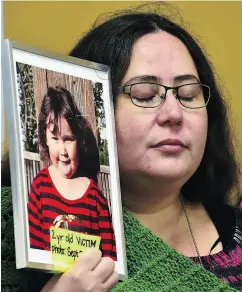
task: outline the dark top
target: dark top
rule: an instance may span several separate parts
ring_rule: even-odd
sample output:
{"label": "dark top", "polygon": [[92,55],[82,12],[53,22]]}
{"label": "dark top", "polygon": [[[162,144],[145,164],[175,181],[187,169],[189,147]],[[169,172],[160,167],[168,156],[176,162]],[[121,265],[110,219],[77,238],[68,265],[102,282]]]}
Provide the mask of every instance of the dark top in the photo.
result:
{"label": "dark top", "polygon": [[[242,292],[242,209],[235,209],[228,206],[223,206],[214,210],[207,210],[218,231],[219,238],[211,249],[211,253],[213,248],[220,240],[223,246],[223,250],[215,254],[211,254],[207,256],[202,256],[202,261],[205,268],[206,269],[213,273],[224,281],[228,283],[234,288]],[[193,257],[194,262],[199,262],[198,258]]]}

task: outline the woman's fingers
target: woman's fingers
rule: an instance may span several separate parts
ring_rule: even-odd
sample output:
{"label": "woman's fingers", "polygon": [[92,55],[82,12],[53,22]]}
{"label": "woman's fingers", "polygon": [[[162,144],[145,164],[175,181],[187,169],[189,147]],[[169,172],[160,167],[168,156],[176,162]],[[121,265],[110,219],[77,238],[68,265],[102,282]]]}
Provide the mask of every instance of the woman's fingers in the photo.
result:
{"label": "woman's fingers", "polygon": [[94,270],[93,269],[93,274],[100,279],[101,282],[103,283],[111,276],[114,271],[115,265],[115,263],[111,258],[107,257],[102,257],[101,261],[100,262]]}
{"label": "woman's fingers", "polygon": [[114,270],[115,266],[115,262],[111,258],[105,257],[102,258],[102,254],[100,250],[93,249],[89,249],[82,254],[71,269],[59,277],[54,277],[47,283],[45,287],[42,291],[49,292],[63,292],[67,291],[74,292],[107,292],[117,283],[118,279],[118,274]]}
{"label": "woman's fingers", "polygon": [[75,269],[81,271],[93,271],[102,259],[102,254],[100,250],[98,249],[96,249],[90,248],[82,254],[81,255],[77,260],[76,264],[74,265],[72,269]]}
{"label": "woman's fingers", "polygon": [[62,275],[56,275],[52,276],[52,277],[43,288],[41,291],[41,292],[45,292],[54,291],[54,289],[59,281],[59,280],[61,276]]}
{"label": "woman's fingers", "polygon": [[113,272],[109,278],[105,281],[103,285],[104,289],[104,291],[108,291],[118,282],[119,278],[119,276],[117,272],[113,271]]}

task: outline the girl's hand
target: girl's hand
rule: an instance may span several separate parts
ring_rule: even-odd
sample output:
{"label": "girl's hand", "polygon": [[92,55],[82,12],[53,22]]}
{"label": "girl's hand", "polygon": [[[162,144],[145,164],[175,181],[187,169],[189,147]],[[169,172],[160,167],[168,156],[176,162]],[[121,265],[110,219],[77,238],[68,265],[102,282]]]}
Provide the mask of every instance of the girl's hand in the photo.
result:
{"label": "girl's hand", "polygon": [[107,257],[102,257],[101,251],[96,249],[89,249],[81,255],[75,264],[71,269],[60,276],[59,275],[53,276],[41,291],[42,292],[62,292],[66,291],[71,292],[105,292],[110,290],[118,281],[118,274],[114,271],[115,263],[111,258]]}

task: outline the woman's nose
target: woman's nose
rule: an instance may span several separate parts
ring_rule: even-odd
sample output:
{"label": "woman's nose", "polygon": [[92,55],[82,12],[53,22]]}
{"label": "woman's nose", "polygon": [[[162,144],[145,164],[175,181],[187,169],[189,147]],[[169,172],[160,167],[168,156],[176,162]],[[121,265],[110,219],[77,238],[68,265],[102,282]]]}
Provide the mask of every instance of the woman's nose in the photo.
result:
{"label": "woman's nose", "polygon": [[168,90],[166,94],[165,100],[163,102],[160,106],[158,110],[157,116],[157,120],[158,124],[162,124],[167,123],[171,124],[171,125],[180,123],[183,117],[183,113],[181,105],[179,101],[176,97],[176,92],[173,92],[173,90]]}

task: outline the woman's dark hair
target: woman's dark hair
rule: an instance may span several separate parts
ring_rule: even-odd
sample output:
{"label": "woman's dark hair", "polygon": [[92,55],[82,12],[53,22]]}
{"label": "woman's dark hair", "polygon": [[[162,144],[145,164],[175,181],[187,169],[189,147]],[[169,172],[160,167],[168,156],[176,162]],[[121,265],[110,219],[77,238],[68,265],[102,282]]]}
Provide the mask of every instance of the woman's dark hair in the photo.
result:
{"label": "woman's dark hair", "polygon": [[211,65],[200,47],[190,34],[182,27],[167,18],[156,13],[146,13],[132,10],[125,12],[120,15],[116,15],[105,22],[94,28],[83,37],[76,45],[70,53],[71,57],[72,56],[107,65],[111,68],[112,89],[115,103],[117,98],[118,89],[123,78],[128,68],[134,43],[140,38],[146,34],[160,31],[165,31],[181,40],[188,50],[194,62],[198,72],[201,83],[208,85],[211,89],[211,97],[207,107],[208,115],[208,131],[205,152],[199,167],[195,173],[183,187],[182,192],[184,197],[191,201],[203,202],[208,207],[227,202],[232,191],[237,191],[239,187],[239,168],[235,156],[229,124],[226,104],[218,87],[215,80]]}
{"label": "woman's dark hair", "polygon": [[54,125],[53,132],[56,135],[59,131],[58,121],[61,117],[65,118],[73,134],[77,140],[79,161],[77,171],[79,176],[85,176],[92,179],[97,183],[97,176],[100,169],[99,158],[99,154],[96,140],[89,124],[79,111],[70,92],[61,86],[54,87],[56,88],[49,87],[41,105],[41,110],[39,116],[38,128],[39,150],[41,159],[50,162],[49,151],[46,142],[46,130],[50,123]]}

